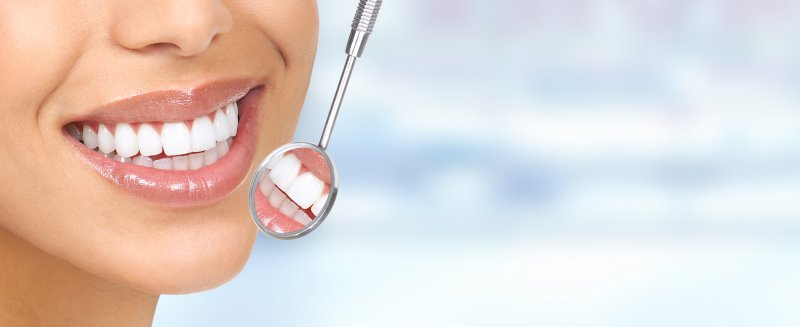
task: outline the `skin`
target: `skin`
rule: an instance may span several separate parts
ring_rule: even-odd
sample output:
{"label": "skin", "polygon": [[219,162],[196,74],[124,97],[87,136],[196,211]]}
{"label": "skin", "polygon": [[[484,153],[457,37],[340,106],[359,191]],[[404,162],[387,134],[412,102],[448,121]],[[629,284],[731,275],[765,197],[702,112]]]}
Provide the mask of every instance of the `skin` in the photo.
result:
{"label": "skin", "polygon": [[[3,149],[0,158],[0,183],[5,187],[0,198],[0,325],[20,325],[143,326],[151,323],[159,294],[189,293],[213,288],[233,278],[244,267],[257,233],[247,210],[247,183],[242,183],[232,194],[221,201],[200,207],[169,208],[146,202],[110,184],[82,162],[64,138],[62,127],[93,108],[113,100],[155,90],[187,89],[212,79],[243,76],[264,77],[267,93],[263,101],[255,161],[292,137],[307,89],[316,48],[318,24],[315,0],[244,1],[192,0],[32,0],[4,0],[0,2],[0,141]],[[252,179],[254,163],[247,180]]]}

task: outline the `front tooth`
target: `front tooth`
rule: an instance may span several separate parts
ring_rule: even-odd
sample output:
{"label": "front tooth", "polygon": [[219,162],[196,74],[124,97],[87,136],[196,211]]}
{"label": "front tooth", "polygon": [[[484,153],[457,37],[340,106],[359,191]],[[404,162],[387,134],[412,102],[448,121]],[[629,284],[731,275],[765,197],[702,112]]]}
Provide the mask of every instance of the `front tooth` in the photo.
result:
{"label": "front tooth", "polygon": [[114,136],[107,127],[103,124],[99,124],[98,133],[98,145],[101,152],[106,154],[110,153],[115,150],[115,143]]}
{"label": "front tooth", "polygon": [[230,135],[233,136],[237,135],[238,121],[236,103],[234,102],[227,105],[225,111],[227,119],[229,130]]}
{"label": "front tooth", "polygon": [[284,201],[288,201],[280,190],[276,189],[274,189],[269,195],[268,200],[272,206],[272,207],[276,209],[279,208]]}
{"label": "front tooth", "polygon": [[203,167],[204,159],[204,154],[202,153],[194,153],[190,155],[189,156],[189,168],[190,170],[194,170],[199,169]]}
{"label": "front tooth", "polygon": [[289,200],[285,201],[285,203],[284,201],[278,209],[279,211],[289,217],[293,216],[297,213],[299,209],[296,204]]}
{"label": "front tooth", "polygon": [[305,226],[306,226],[312,223],[312,221],[310,217],[303,211],[302,210],[298,210],[297,212],[292,218],[299,223]]}
{"label": "front tooth", "polygon": [[82,140],[81,130],[74,124],[67,124],[66,128],[69,134],[74,138],[80,141]]}
{"label": "front tooth", "polygon": [[173,166],[171,158],[163,158],[161,159],[155,160],[153,163],[153,167],[157,169],[166,170],[172,170]]}
{"label": "front tooth", "polygon": [[277,186],[283,190],[287,190],[294,180],[296,179],[301,166],[300,162],[294,154],[289,154],[279,160],[281,161],[270,171],[269,175],[272,180]]}
{"label": "front tooth", "polygon": [[220,109],[216,109],[215,116],[213,123],[214,127],[215,141],[223,141],[231,136],[230,133],[228,124],[227,117]]}
{"label": "front tooth", "polygon": [[189,168],[189,157],[187,156],[178,156],[172,158],[173,163],[172,161],[173,170],[188,170]]}
{"label": "front tooth", "polygon": [[139,151],[137,136],[133,129],[132,125],[125,123],[121,123],[116,125],[115,133],[114,137],[116,150],[118,154],[124,157],[129,158],[135,156]]}
{"label": "front tooth", "polygon": [[312,205],[311,209],[312,213],[316,216],[319,215],[324,206],[327,201],[329,193],[325,193],[317,199],[315,203]]}
{"label": "front tooth", "polygon": [[222,142],[217,142],[216,147],[218,158],[222,158],[223,157],[228,153],[229,149],[229,145],[224,141]]}
{"label": "front tooth", "polygon": [[98,147],[98,136],[88,125],[84,125],[83,128],[83,143],[90,149],[94,149]]}
{"label": "front tooth", "polygon": [[132,159],[132,163],[136,165],[148,167],[152,167],[154,166],[154,162],[150,157],[146,156],[137,156]]}
{"label": "front tooth", "polygon": [[214,147],[216,143],[214,126],[209,117],[204,116],[194,120],[191,131],[192,147],[192,152],[198,152],[205,151]]}
{"label": "front tooth", "polygon": [[138,133],[138,142],[141,155],[146,156],[153,156],[162,153],[162,144],[161,137],[156,130],[151,124],[145,123],[140,125]]}
{"label": "front tooth", "polygon": [[164,153],[169,156],[181,155],[192,152],[192,139],[191,134],[187,126],[182,121],[177,123],[164,123],[161,135],[162,142]]}
{"label": "front tooth", "polygon": [[213,148],[208,150],[203,153],[204,159],[204,165],[207,166],[211,165],[217,162],[218,160],[218,150],[215,148]]}
{"label": "front tooth", "polygon": [[305,209],[309,208],[319,198],[323,191],[324,183],[311,172],[305,172],[296,178],[287,192],[290,198],[302,208]]}

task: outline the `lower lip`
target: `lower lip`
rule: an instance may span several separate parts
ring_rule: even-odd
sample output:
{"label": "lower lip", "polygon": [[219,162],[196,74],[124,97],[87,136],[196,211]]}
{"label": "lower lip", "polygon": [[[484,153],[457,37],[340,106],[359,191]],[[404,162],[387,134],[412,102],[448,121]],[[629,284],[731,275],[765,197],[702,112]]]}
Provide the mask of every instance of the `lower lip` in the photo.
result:
{"label": "lower lip", "polygon": [[287,216],[271,205],[265,195],[260,190],[256,190],[255,195],[255,204],[257,216],[261,221],[261,225],[273,232],[278,233],[287,233],[296,231],[304,227],[304,226],[292,218]]}
{"label": "lower lip", "polygon": [[163,170],[119,162],[106,157],[95,151],[88,148],[72,137],[66,136],[76,148],[86,163],[108,182],[134,195],[159,204],[174,207],[202,206],[217,202],[231,194],[245,180],[252,164],[255,151],[256,133],[260,117],[259,105],[264,94],[264,87],[251,90],[239,103],[241,114],[238,131],[228,153],[214,164],[196,170],[182,171]]}

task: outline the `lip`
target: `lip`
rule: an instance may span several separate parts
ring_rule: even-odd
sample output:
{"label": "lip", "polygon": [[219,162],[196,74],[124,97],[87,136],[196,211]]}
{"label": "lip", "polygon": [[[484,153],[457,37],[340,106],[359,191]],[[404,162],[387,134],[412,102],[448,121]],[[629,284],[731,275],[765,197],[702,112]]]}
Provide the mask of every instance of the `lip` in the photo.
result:
{"label": "lip", "polygon": [[[181,171],[163,170],[115,161],[85,146],[64,131],[64,136],[75,149],[81,159],[93,170],[110,183],[129,193],[157,204],[172,207],[185,207],[206,205],[219,201],[233,192],[245,180],[253,162],[258,126],[261,114],[258,106],[266,92],[264,86],[245,80],[214,81],[188,91],[160,91],[139,95],[102,106],[107,112],[95,110],[84,119],[111,122],[178,121],[192,119],[211,112],[218,106],[245,94],[239,101],[240,116],[238,132],[231,145],[229,152],[214,164],[195,170]],[[143,105],[144,109],[136,105]]]}
{"label": "lip", "polygon": [[163,90],[146,93],[110,102],[94,108],[88,113],[81,116],[80,120],[102,123],[111,123],[166,122],[176,122],[190,120],[210,113],[221,106],[241,97],[260,84],[256,79],[238,78],[239,79],[218,80],[212,81],[187,90]]}

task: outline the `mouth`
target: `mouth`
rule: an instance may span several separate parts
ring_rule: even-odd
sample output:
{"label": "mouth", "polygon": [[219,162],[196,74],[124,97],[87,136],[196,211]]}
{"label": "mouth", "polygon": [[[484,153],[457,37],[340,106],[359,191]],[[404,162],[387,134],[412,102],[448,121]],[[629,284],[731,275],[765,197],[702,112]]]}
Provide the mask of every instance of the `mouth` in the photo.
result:
{"label": "mouth", "polygon": [[277,158],[271,160],[267,165],[269,172],[259,183],[255,201],[257,214],[263,226],[276,233],[286,233],[295,231],[309,225],[318,217],[329,198],[330,186],[330,172],[324,159],[315,152],[308,149],[295,149]]}
{"label": "mouth", "polygon": [[132,194],[160,204],[177,207],[203,205],[218,201],[230,194],[244,181],[253,162],[257,126],[260,114],[258,108],[264,93],[264,87],[251,80],[240,79],[214,81],[186,91],[156,91],[113,102],[64,125],[63,132],[84,162],[110,183]]}

